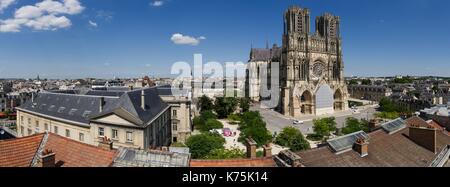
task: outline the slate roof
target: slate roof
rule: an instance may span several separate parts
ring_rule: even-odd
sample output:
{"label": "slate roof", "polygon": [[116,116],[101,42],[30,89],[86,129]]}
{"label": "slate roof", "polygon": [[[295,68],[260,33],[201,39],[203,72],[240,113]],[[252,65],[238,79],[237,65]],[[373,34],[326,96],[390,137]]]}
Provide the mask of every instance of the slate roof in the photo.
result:
{"label": "slate roof", "polygon": [[281,47],[273,46],[274,47],[270,49],[268,48],[252,48],[250,54],[250,61],[276,61],[280,62],[281,58],[282,49]]}
{"label": "slate roof", "polygon": [[[69,122],[82,126],[89,127],[89,123],[93,118],[113,113],[119,109],[124,110],[135,118],[138,126],[143,126],[154,118],[161,112],[167,109],[168,105],[162,101],[158,94],[158,90],[155,88],[147,88],[143,90],[145,94],[145,104],[146,110],[141,109],[141,94],[142,90],[135,90],[121,93],[117,92],[112,92],[115,94],[110,94],[105,91],[91,91],[89,95],[70,94],[50,93],[40,93],[35,96],[34,101],[29,100],[25,104],[18,108],[18,110],[29,112],[46,117],[50,117]],[[104,98],[103,110],[100,112],[100,106],[101,98]],[[110,95],[117,95],[114,97],[110,97]]]}
{"label": "slate roof", "polygon": [[[188,90],[181,90],[177,91],[180,93],[175,93],[178,95],[175,95],[172,91],[172,86],[170,85],[162,85],[157,87],[159,95],[162,96],[183,96],[187,97],[188,95]],[[182,95],[179,95],[180,94]]]}
{"label": "slate roof", "polygon": [[[368,155],[364,157],[352,150],[340,154],[336,154],[327,146],[297,153],[301,158],[301,163],[307,167],[428,167],[438,155],[413,142],[409,137],[409,128],[405,128],[395,133],[390,135],[382,129],[369,133],[370,139],[368,147]],[[437,135],[437,152],[439,153],[446,146],[450,143],[450,137],[438,130]]]}
{"label": "slate roof", "polygon": [[96,96],[113,97],[118,97],[122,96],[125,92],[126,91],[114,91],[98,90],[90,90],[84,95]]}
{"label": "slate roof", "polygon": [[[39,167],[43,164],[39,161],[43,150],[51,150],[55,153],[56,163],[57,167],[106,167],[111,165],[116,154],[116,151],[112,150],[104,150],[100,148],[73,140],[51,133],[43,133],[34,135],[5,141],[0,141],[0,167]],[[33,158],[38,158],[34,164],[33,162]]]}

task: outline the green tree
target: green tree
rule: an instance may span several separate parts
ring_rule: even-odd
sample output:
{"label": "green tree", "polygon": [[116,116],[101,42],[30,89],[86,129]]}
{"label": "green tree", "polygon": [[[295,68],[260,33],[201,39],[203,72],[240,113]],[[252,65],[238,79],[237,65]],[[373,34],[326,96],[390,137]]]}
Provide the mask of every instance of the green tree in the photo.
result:
{"label": "green tree", "polygon": [[343,134],[349,134],[360,131],[368,132],[369,130],[368,122],[363,120],[361,121],[358,120],[358,119],[351,117],[346,119],[346,127],[343,128],[342,131]]}
{"label": "green tree", "polygon": [[293,127],[287,127],[282,130],[282,131],[276,138],[275,142],[279,145],[283,146],[288,147],[293,151],[297,151],[310,149],[310,145],[299,130]]}
{"label": "green tree", "polygon": [[358,81],[354,79],[350,80],[348,84],[351,85],[357,85],[358,83]]}
{"label": "green tree", "polygon": [[223,119],[227,117],[228,115],[233,113],[235,111],[238,104],[238,100],[236,98],[228,97],[217,97],[214,104],[214,107],[219,119]]}
{"label": "green tree", "polygon": [[206,111],[213,110],[214,108],[214,107],[213,103],[211,99],[205,95],[201,96],[203,97],[200,97],[199,102],[200,111]]}
{"label": "green tree", "polygon": [[246,154],[244,151],[237,148],[232,148],[234,149],[215,149],[210,152],[205,158],[206,159],[237,159],[246,158]]}
{"label": "green tree", "polygon": [[225,139],[219,135],[210,133],[203,133],[201,134],[192,136],[187,139],[186,144],[189,148],[193,159],[199,159],[206,158],[213,150],[218,149],[223,149],[224,147]]}
{"label": "green tree", "polygon": [[243,113],[246,112],[248,112],[250,108],[250,100],[247,98],[241,98],[239,103],[240,105],[240,107]]}
{"label": "green tree", "polygon": [[223,128],[223,124],[219,121],[215,119],[207,119],[207,120],[204,125],[199,129],[204,132],[214,129],[219,129]]}
{"label": "green tree", "polygon": [[337,130],[336,125],[335,118],[333,117],[329,117],[331,118],[327,118],[317,119],[313,120],[313,124],[314,124],[313,128],[315,133],[317,136],[318,137],[326,137],[330,136],[330,133]]}
{"label": "green tree", "polygon": [[212,111],[208,110],[209,111],[203,111],[199,117],[195,117],[193,120],[194,126],[198,129],[203,132],[206,132],[212,129],[216,129],[223,128],[223,124],[222,123],[218,121],[216,116]]}
{"label": "green tree", "polygon": [[372,83],[370,79],[363,79],[361,84],[364,85],[371,85]]}
{"label": "green tree", "polygon": [[250,137],[260,146],[264,145],[270,142],[272,138],[272,136],[266,127],[266,123],[265,123],[260,115],[260,113],[255,111],[251,111],[243,114],[241,118],[241,122],[239,125],[241,132],[240,136],[239,141],[244,142],[245,142],[245,139]]}
{"label": "green tree", "polygon": [[212,110],[205,110],[207,111],[202,111],[200,114],[202,120],[205,121],[208,119],[217,119],[217,117],[213,112]]}

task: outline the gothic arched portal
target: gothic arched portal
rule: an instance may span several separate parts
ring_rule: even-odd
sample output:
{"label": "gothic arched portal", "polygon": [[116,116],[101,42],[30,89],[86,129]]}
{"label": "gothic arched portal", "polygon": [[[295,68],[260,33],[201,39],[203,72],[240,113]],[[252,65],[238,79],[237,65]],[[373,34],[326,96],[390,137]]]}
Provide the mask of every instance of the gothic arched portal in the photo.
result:
{"label": "gothic arched portal", "polygon": [[300,97],[300,106],[301,114],[305,115],[309,114],[313,114],[312,109],[313,98],[311,92],[310,93],[307,89],[306,91],[304,91]]}

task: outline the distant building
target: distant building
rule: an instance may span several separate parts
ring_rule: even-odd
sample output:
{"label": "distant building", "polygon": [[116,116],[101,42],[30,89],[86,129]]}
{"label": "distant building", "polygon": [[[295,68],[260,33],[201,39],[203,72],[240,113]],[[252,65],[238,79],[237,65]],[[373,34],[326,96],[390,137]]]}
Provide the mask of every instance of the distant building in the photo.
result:
{"label": "distant building", "polygon": [[350,95],[351,98],[360,99],[366,100],[377,101],[381,100],[381,98],[386,97],[388,97],[392,95],[392,91],[391,89],[384,86],[370,85],[348,85],[348,91]]}
{"label": "distant building", "polygon": [[147,88],[149,89],[127,91],[120,94],[109,92],[93,91],[83,94],[67,91],[64,93],[40,93],[36,95],[22,106],[17,108],[17,128],[19,137],[28,136],[47,131],[67,137],[74,140],[94,145],[98,145],[102,138],[106,137],[110,138],[114,141],[116,146],[146,149],[153,147],[165,146],[171,144],[171,120],[170,107],[159,97],[157,88]]}

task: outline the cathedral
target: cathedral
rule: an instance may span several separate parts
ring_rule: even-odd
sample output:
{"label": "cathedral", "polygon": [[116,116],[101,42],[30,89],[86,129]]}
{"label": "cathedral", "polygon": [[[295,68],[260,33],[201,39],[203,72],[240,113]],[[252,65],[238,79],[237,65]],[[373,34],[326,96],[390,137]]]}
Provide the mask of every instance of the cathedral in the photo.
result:
{"label": "cathedral", "polygon": [[[348,92],[343,73],[344,68],[340,32],[340,17],[326,13],[316,18],[315,23],[315,33],[310,33],[310,13],[309,9],[293,6],[284,13],[284,31],[282,39],[282,46],[273,45],[270,49],[267,44],[266,48],[252,48],[250,52],[250,57],[248,65],[246,94],[251,99],[255,101],[260,101],[268,98],[260,96],[262,83],[259,75],[262,70],[270,75],[272,65],[275,61],[279,66],[279,89],[280,100],[277,109],[283,114],[287,116],[298,117],[314,115],[332,114],[338,111],[343,111],[348,109]],[[256,77],[257,80],[249,81],[250,77]]]}

